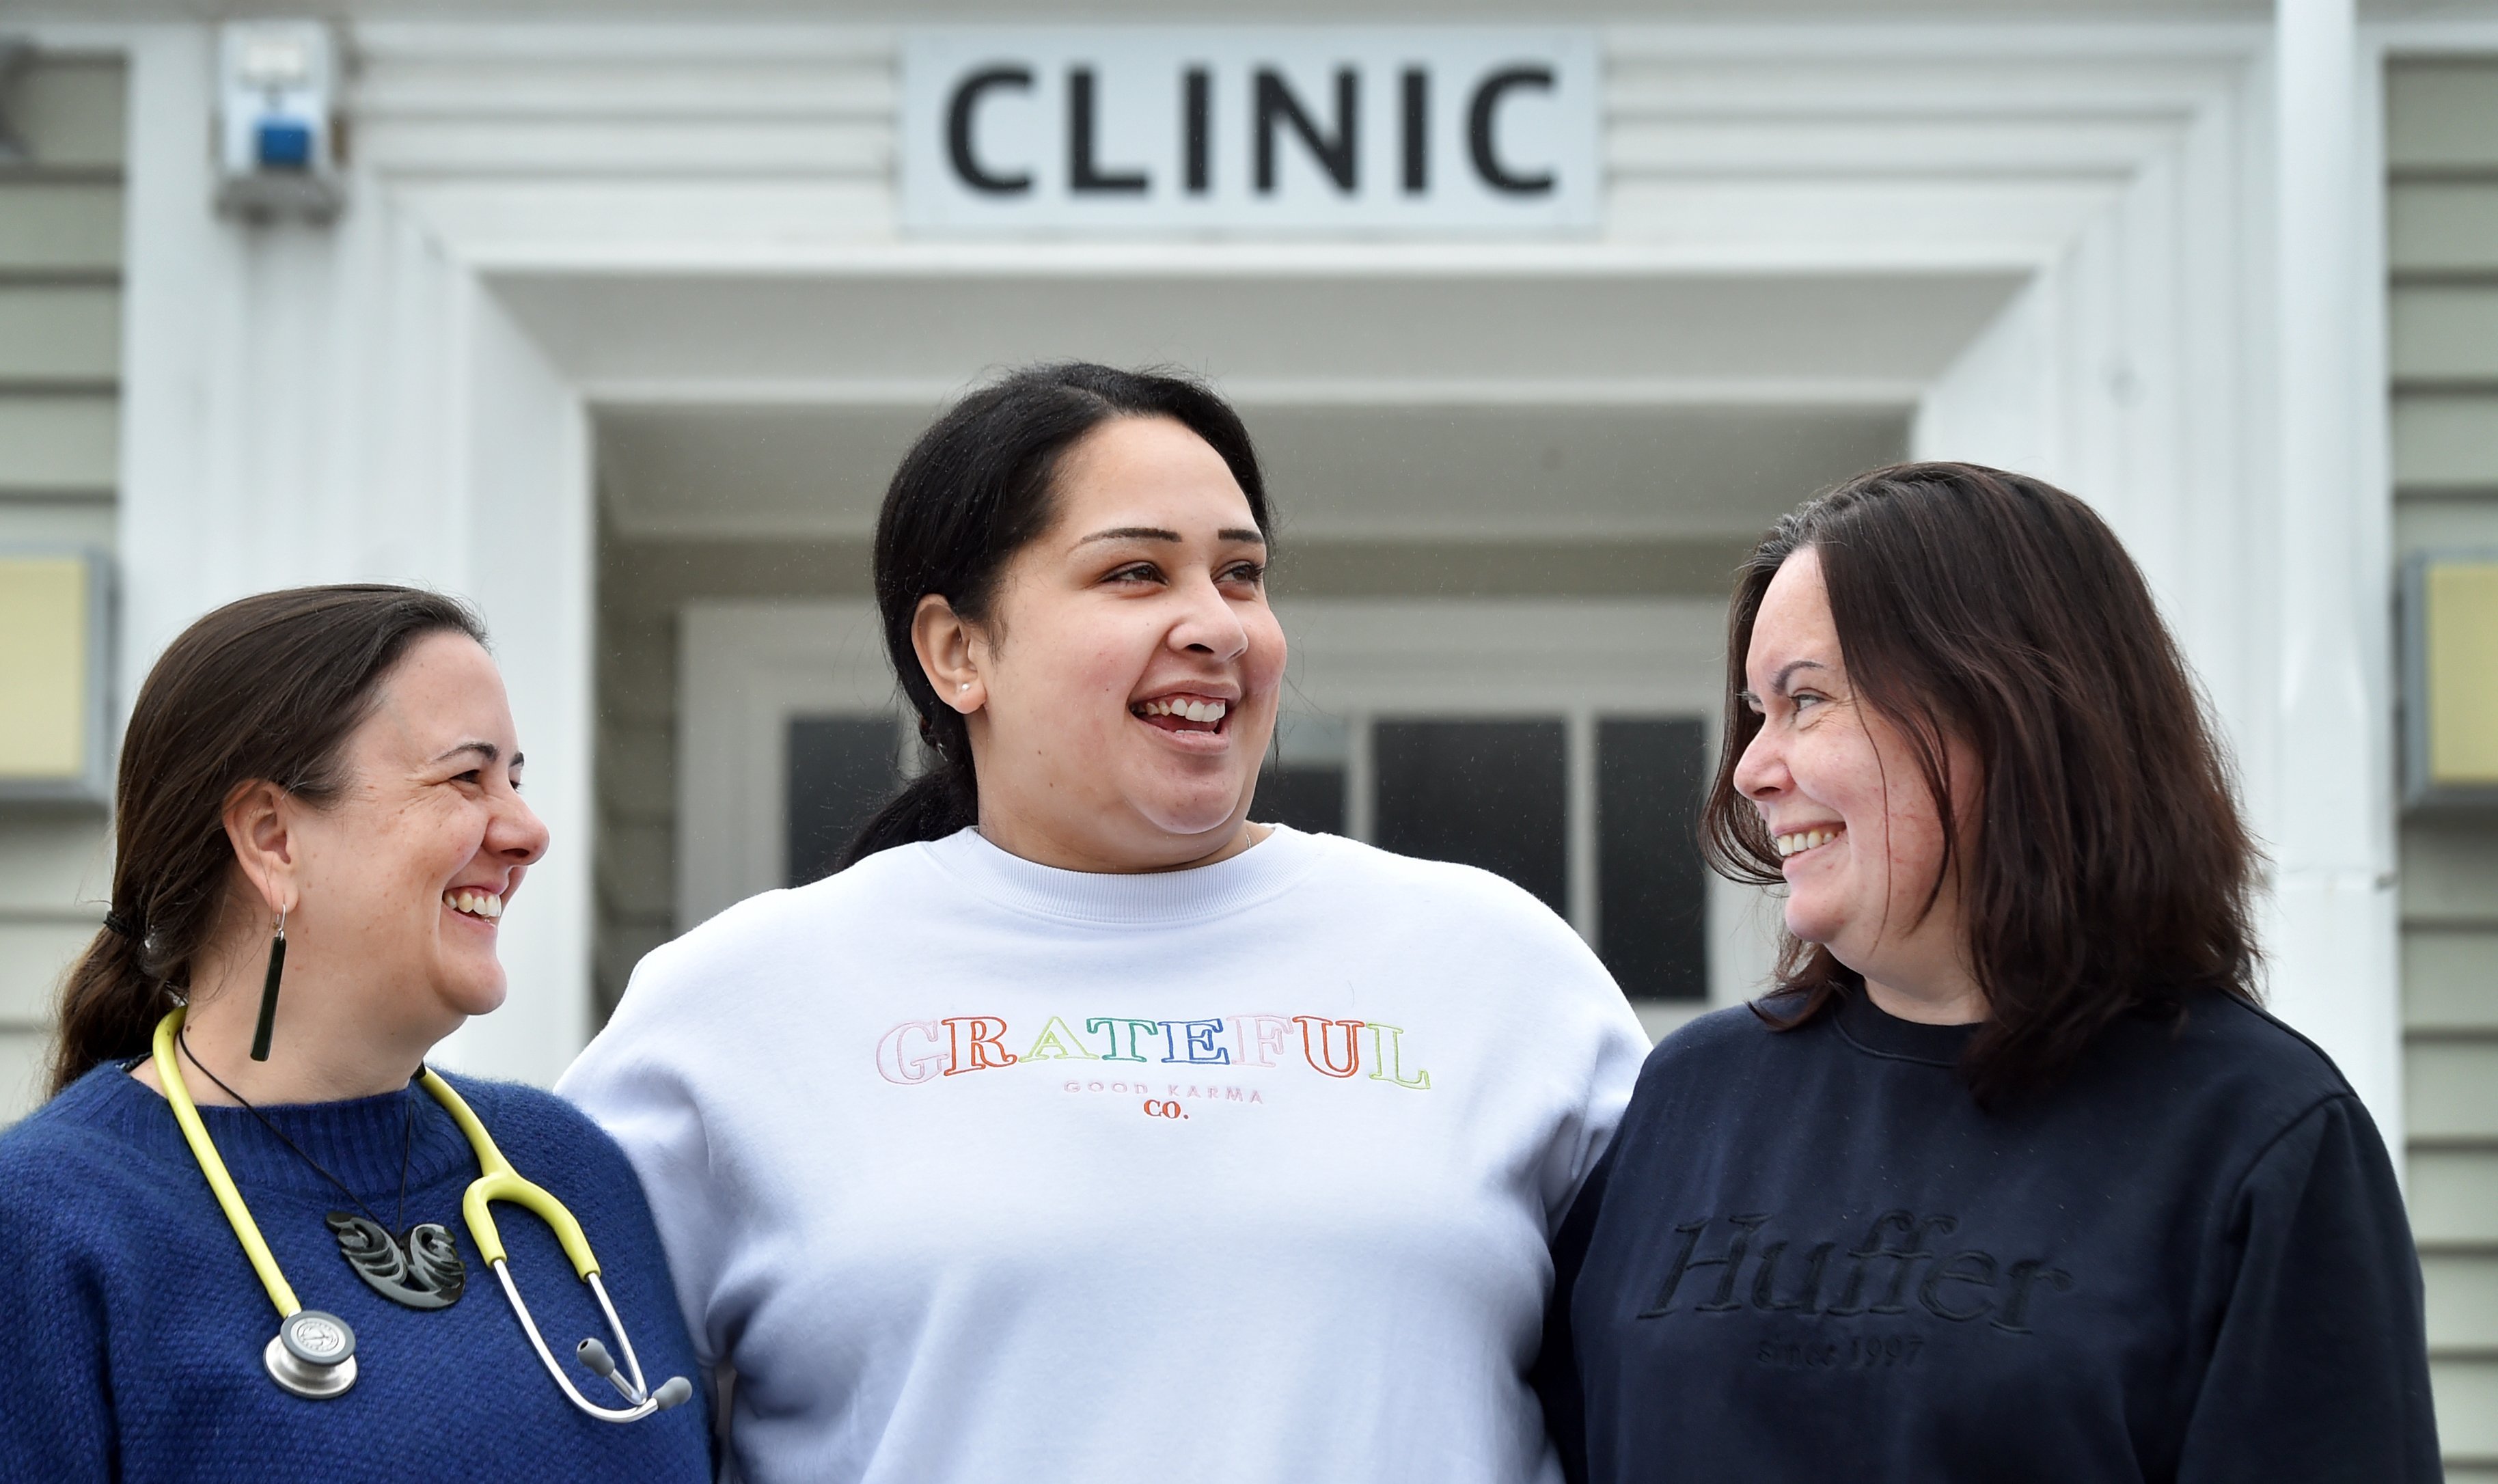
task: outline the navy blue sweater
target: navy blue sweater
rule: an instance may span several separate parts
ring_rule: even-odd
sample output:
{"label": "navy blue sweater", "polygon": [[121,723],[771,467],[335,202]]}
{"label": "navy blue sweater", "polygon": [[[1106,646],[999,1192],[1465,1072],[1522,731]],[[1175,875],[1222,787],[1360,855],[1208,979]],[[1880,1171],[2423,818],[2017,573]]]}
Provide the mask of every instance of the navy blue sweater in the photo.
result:
{"label": "navy blue sweater", "polygon": [[2363,1109],[2322,1053],[2253,1007],[2214,993],[2194,1000],[2183,1025],[2130,1017],[2105,1031],[2067,1081],[2000,1113],[1978,1109],[1954,1069],[1972,1028],[1919,1025],[1887,1016],[1859,995],[1803,1028],[1776,1033],[1744,1007],[1704,1016],[1655,1048],[1614,1144],[1563,1225],[1540,1383],[1550,1423],[1573,1480],[2162,1481],[2433,1481],[2441,1477],[2425,1356],[2418,1264],[2386,1151]]}
{"label": "navy blue sweater", "polygon": [[[450,1308],[424,1312],[395,1305],[367,1287],[342,1258],[323,1216],[347,1202],[240,1108],[202,1107],[208,1129],[300,1301],[343,1317],[356,1333],[359,1380],[343,1397],[309,1402],[279,1390],[261,1360],[278,1319],[161,1097],[112,1063],[97,1069],[0,1137],[0,1480],[254,1481],[258,1484],[377,1480],[702,1481],[711,1475],[706,1409],[700,1401],[621,1427],[582,1416],[543,1371],[459,1212],[462,1192],[478,1172],[472,1151],[443,1110],[418,1088],[374,1098],[265,1110],[275,1123],[386,1218],[395,1218],[409,1107],[415,1108],[405,1219],[443,1223],[469,1268],[465,1295]],[[702,1386],[638,1179],[613,1142],[566,1103],[526,1086],[452,1079],[518,1171],[566,1202],[583,1225],[652,1385],[678,1373]],[[519,1284],[552,1348],[593,1401],[617,1403],[612,1390],[570,1360],[581,1337],[609,1338],[594,1302],[543,1224],[521,1208],[494,1209]]]}

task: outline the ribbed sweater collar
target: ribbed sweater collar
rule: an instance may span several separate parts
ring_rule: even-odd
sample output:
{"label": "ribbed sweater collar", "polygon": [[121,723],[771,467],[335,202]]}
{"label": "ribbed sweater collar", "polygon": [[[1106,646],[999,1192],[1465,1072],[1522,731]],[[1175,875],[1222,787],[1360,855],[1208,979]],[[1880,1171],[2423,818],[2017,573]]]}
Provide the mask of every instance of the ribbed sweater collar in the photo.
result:
{"label": "ribbed sweater collar", "polygon": [[1066,921],[1111,926],[1166,925],[1217,918],[1254,906],[1290,888],[1317,866],[1325,854],[1317,838],[1275,824],[1266,839],[1216,864],[1168,872],[1117,874],[1076,872],[1042,865],[1009,854],[989,842],[977,828],[967,828],[925,847],[930,858],[979,897],[1013,910]]}
{"label": "ribbed sweater collar", "polygon": [[[413,1085],[400,1092],[324,1103],[267,1107],[260,1110],[275,1127],[387,1218],[398,1196],[405,1149],[407,1187],[413,1191],[451,1176],[475,1174],[474,1153],[442,1108]],[[188,1169],[197,1166],[168,1100],[128,1075],[124,1063],[108,1063],[88,1073],[61,1094],[68,1112],[103,1128],[146,1155]],[[240,1108],[202,1105],[203,1124],[246,1201],[283,1195],[315,1199],[345,1210],[348,1203],[326,1178],[273,1136],[251,1113]]]}
{"label": "ribbed sweater collar", "polygon": [[1858,1048],[1874,1055],[1945,1067],[1955,1067],[1981,1027],[1977,1024],[1938,1024],[1910,1021],[1892,1016],[1874,1004],[1870,994],[1859,988],[1842,993],[1835,1015],[1841,1035]]}

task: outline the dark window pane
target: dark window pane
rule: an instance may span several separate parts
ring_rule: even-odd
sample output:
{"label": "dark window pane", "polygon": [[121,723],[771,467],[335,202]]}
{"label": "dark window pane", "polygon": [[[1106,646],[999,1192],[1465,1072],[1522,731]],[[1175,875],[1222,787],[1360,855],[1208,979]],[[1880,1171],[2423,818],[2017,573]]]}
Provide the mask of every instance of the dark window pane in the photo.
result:
{"label": "dark window pane", "polygon": [[791,717],[787,727],[787,882],[795,887],[828,875],[854,833],[901,785],[896,762],[896,725],[890,716],[871,717]]}
{"label": "dark window pane", "polygon": [[1600,955],[1626,994],[1636,998],[1705,1000],[1708,981],[1705,914],[1705,871],[1697,846],[1696,823],[1701,795],[1705,734],[1698,721],[1613,719],[1597,723],[1597,815]]}
{"label": "dark window pane", "polygon": [[1339,834],[1344,833],[1346,772],[1340,767],[1304,764],[1266,767],[1260,776],[1250,816],[1258,822],[1281,823],[1304,832]]}
{"label": "dark window pane", "polygon": [[1374,726],[1376,844],[1400,854],[1471,864],[1501,874],[1536,895],[1557,912],[1566,912],[1566,772],[1564,725],[1558,721],[1381,721]]}

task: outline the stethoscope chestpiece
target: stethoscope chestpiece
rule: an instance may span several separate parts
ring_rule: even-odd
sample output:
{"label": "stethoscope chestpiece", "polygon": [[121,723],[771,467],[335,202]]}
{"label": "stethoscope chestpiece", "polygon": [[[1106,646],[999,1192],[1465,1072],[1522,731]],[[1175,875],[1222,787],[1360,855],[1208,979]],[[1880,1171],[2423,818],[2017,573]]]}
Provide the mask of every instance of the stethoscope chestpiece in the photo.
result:
{"label": "stethoscope chestpiece", "polygon": [[316,1400],[337,1397],[351,1388],[357,1377],[354,1333],[345,1321],[328,1312],[305,1308],[287,1316],[263,1352],[266,1368],[280,1386],[295,1396]]}

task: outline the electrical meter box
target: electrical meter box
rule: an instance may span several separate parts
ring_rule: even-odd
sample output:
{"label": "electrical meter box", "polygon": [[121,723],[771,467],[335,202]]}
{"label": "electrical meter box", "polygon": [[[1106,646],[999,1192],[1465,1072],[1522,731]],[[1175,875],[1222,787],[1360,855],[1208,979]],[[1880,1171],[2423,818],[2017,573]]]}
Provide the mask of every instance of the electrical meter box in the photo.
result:
{"label": "electrical meter box", "polygon": [[217,206],[220,212],[256,220],[290,218],[325,221],[335,216],[343,203],[337,89],[341,72],[336,35],[325,22],[293,19],[234,22],[221,27],[218,49]]}

